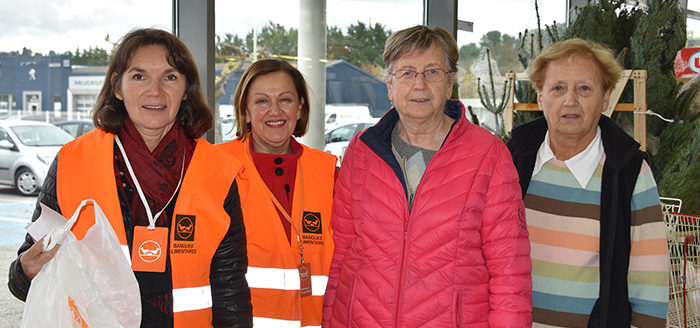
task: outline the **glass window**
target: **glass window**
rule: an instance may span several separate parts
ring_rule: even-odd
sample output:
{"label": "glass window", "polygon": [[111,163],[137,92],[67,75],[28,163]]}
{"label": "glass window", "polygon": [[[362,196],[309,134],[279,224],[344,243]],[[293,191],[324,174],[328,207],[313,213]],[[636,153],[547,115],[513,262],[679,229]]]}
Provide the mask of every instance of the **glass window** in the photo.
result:
{"label": "glass window", "polygon": [[75,101],[75,107],[77,111],[82,112],[90,112],[93,108],[96,101],[97,97],[96,95],[77,95],[74,97]]}
{"label": "glass window", "polygon": [[[391,107],[383,77],[384,64],[382,57],[385,38],[392,32],[422,23],[423,0],[383,1],[351,0],[326,0],[327,39],[326,88],[325,92],[326,104],[343,104],[368,105],[372,117],[379,117]],[[254,58],[282,58],[295,65],[298,48],[300,1],[261,0],[245,2],[216,1],[215,6],[216,17],[217,53],[216,76],[226,76],[227,83],[221,93],[217,93],[217,101],[220,106],[231,104],[233,94],[243,72]],[[225,114],[221,111],[222,130],[226,129]],[[262,8],[274,8],[274,10],[259,10]],[[320,91],[311,90],[312,95]]]}
{"label": "glass window", "polygon": [[14,143],[11,138],[7,132],[4,128],[0,128],[0,141],[5,140],[7,140],[10,141],[13,145]]}
{"label": "glass window", "polygon": [[61,146],[74,138],[72,136],[60,129],[52,125],[43,126],[37,125],[29,125],[16,126],[10,127],[16,136],[17,136],[21,143],[27,146]]}
{"label": "glass window", "polygon": [[10,95],[4,94],[0,94],[0,112],[6,112],[9,110],[10,106]]}
{"label": "glass window", "polygon": [[56,111],[61,111],[62,106],[61,99],[61,95],[59,94],[54,94],[53,97],[53,110]]}
{"label": "glass window", "polygon": [[59,125],[59,129],[60,128],[72,135],[72,136],[77,137],[79,132],[79,123],[72,123],[68,124],[65,124]]}
{"label": "glass window", "polygon": [[359,122],[354,124],[348,124],[337,128],[333,130],[326,134],[326,143],[341,142],[350,141],[355,134],[358,130],[358,126],[363,126]]}

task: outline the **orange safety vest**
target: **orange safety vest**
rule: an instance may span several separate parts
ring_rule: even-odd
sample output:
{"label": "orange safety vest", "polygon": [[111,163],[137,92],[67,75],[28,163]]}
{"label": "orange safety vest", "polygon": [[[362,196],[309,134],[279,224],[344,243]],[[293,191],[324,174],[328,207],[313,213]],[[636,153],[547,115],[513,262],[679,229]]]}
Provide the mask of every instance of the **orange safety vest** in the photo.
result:
{"label": "orange safety vest", "polygon": [[[256,169],[252,159],[246,149],[251,139],[247,137],[246,141],[237,140],[217,145],[231,153],[245,164],[238,181],[246,186],[240,189],[243,214],[246,230],[249,265],[246,277],[251,291],[254,321],[254,327],[320,327],[322,320],[323,297],[325,293],[334,247],[330,225],[336,165],[336,157],[321,151],[304,146],[297,168],[291,217],[293,222],[291,247],[278,213],[265,184]],[[311,265],[312,296],[301,297],[299,270],[298,266],[301,262],[295,227],[299,232],[303,247],[304,260]]]}
{"label": "orange safety vest", "polygon": [[[197,139],[197,146],[182,182],[174,210],[170,236],[170,262],[172,270],[174,327],[212,327],[210,268],[213,255],[229,229],[230,219],[223,206],[234,179],[241,168],[240,162],[201,139]],[[92,198],[99,204],[117,235],[126,257],[130,258],[114,172],[114,135],[97,129],[63,146],[58,155],[56,190],[59,206],[63,214],[74,212],[82,200]],[[78,239],[82,239],[87,231],[95,222],[93,210],[87,206],[82,211],[72,230]],[[180,231],[177,226],[193,229]]]}

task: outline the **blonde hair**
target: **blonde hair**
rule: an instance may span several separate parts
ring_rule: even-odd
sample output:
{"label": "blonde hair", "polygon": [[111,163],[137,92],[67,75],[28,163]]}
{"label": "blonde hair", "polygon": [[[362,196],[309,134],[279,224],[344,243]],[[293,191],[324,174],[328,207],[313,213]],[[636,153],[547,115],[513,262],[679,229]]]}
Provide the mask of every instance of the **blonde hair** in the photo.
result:
{"label": "blonde hair", "polygon": [[570,60],[575,57],[587,58],[593,60],[597,65],[602,84],[605,91],[612,90],[622,74],[622,68],[608,48],[598,43],[577,38],[574,38],[563,41],[554,43],[545,48],[544,50],[538,57],[531,61],[527,70],[530,81],[536,90],[541,90],[545,82],[546,71],[551,62],[561,59],[566,59]]}

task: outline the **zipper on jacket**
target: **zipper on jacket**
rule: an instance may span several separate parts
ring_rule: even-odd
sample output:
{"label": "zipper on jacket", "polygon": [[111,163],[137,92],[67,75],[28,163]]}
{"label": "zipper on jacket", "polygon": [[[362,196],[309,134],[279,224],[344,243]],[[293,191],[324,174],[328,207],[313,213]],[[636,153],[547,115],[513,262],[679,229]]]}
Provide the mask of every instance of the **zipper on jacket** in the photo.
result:
{"label": "zipper on jacket", "polygon": [[401,293],[402,289],[403,277],[405,254],[407,235],[408,226],[410,221],[411,211],[411,205],[409,201],[409,189],[408,182],[406,179],[407,173],[405,168],[406,162],[406,156],[401,157],[403,163],[399,163],[406,182],[405,188],[406,200],[406,204],[408,212],[408,219],[404,221],[404,225],[399,267],[399,271],[397,288],[396,295],[396,308],[394,312],[394,327],[400,327],[399,323],[401,300]]}
{"label": "zipper on jacket", "polygon": [[[402,245],[400,259],[398,282],[396,297],[395,323],[394,327],[401,327],[399,322],[401,315],[400,311],[402,295],[402,290],[404,270],[406,249],[407,247],[407,243],[408,231],[412,216],[411,211],[412,204],[409,204],[408,197],[406,203],[408,211],[408,217],[404,224],[403,236],[402,241]],[[405,166],[405,158],[404,156],[404,168]],[[405,167],[403,170],[405,175]],[[408,182],[407,185],[408,188]]]}
{"label": "zipper on jacket", "polygon": [[[399,269],[398,286],[396,294],[396,305],[394,325],[396,328],[400,327],[399,322],[400,314],[399,312],[401,304],[401,299],[403,280],[404,266],[407,243],[408,230],[412,217],[412,205],[416,198],[416,197],[426,175],[429,171],[433,162],[432,158],[427,164],[426,168],[413,196],[409,204],[409,194],[408,189],[409,187],[407,178],[406,165],[407,158],[402,155],[403,165],[399,165],[404,175],[404,180],[406,183],[404,187],[407,198],[406,197],[407,202],[406,203],[408,211],[408,218],[404,223],[403,238]],[[456,125],[455,121],[448,134],[440,148],[433,157],[434,159],[443,147],[450,135],[452,130]]]}
{"label": "zipper on jacket", "polygon": [[393,326],[397,328],[400,327],[399,323],[402,292],[403,279],[404,267],[406,250],[407,242],[406,244],[408,226],[410,221],[411,215],[409,210],[408,220],[404,224],[404,233],[401,252],[400,259],[399,272],[397,289],[396,296],[395,324]]}

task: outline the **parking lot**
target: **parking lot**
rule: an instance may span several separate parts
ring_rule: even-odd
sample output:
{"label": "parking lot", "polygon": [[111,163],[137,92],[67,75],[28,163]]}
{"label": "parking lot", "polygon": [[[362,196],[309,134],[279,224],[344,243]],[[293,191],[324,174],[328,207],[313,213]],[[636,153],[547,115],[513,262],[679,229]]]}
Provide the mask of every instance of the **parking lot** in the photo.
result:
{"label": "parking lot", "polygon": [[25,233],[24,228],[31,217],[36,201],[36,197],[19,196],[12,188],[4,186],[0,186],[0,298],[0,328],[15,328],[20,327],[22,313],[24,308],[24,303],[12,296],[7,287],[8,271],[9,265],[17,256],[17,249],[23,240]]}

